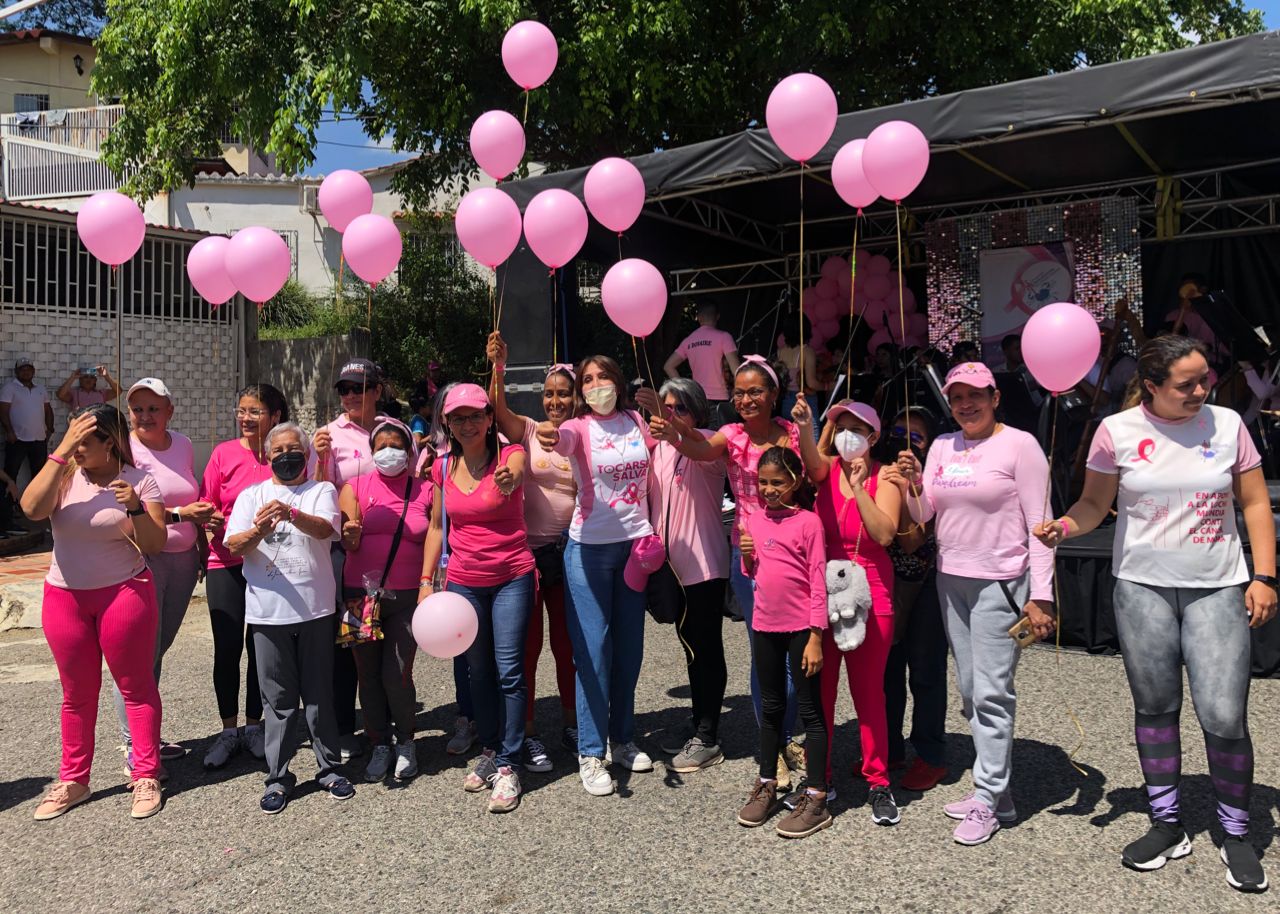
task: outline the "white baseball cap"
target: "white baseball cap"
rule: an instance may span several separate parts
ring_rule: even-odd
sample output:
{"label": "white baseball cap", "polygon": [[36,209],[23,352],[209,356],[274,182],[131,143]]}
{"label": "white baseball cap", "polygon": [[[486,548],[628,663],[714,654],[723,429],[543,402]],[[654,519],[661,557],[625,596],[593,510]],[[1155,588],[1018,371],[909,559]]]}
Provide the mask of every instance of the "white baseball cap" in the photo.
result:
{"label": "white baseball cap", "polygon": [[139,380],[130,387],[126,396],[126,401],[136,391],[142,389],[147,389],[159,396],[167,398],[172,404],[172,396],[169,389],[162,380],[152,377],[147,377]]}

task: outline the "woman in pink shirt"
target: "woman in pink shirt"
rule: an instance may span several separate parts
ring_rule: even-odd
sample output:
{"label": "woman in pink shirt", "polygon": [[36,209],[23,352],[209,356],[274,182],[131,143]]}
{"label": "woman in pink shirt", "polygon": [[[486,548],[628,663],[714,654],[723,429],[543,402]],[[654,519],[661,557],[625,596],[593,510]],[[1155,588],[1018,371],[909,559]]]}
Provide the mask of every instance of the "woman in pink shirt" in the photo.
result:
{"label": "woman in pink shirt", "polygon": [[[206,754],[203,767],[213,769],[221,768],[242,748],[247,748],[255,758],[265,759],[265,736],[261,721],[262,706],[253,641],[245,638],[246,587],[241,558],[232,554],[223,543],[226,522],[240,493],[250,486],[271,479],[272,471],[264,443],[267,433],[276,425],[289,419],[289,410],[283,394],[271,384],[256,384],[239,391],[235,414],[240,436],[215,446],[203,473],[200,498],[214,507],[210,525],[210,550],[207,560],[206,591],[214,644],[213,684],[223,728]],[[241,657],[247,650],[248,668],[245,678],[245,727],[243,735],[238,729]]]}
{"label": "woman in pink shirt", "polygon": [[[807,402],[800,396],[797,411],[809,476],[818,488],[816,510],[824,528],[828,561],[848,561],[859,567],[865,576],[870,605],[862,608],[867,611],[865,637],[858,647],[843,652],[829,628],[824,638],[824,665],[822,675],[822,706],[829,728],[834,729],[834,715],[841,664],[846,668],[848,686],[859,724],[863,776],[870,785],[869,803],[873,823],[892,826],[901,819],[888,778],[888,736],[884,672],[894,633],[892,592],[894,580],[892,562],[887,547],[894,541],[900,520],[901,491],[885,479],[886,471],[870,454],[880,435],[880,420],[873,406],[851,400],[841,400],[828,411],[823,439],[826,450],[820,454],[811,434],[804,434],[812,421]],[[827,783],[832,779],[828,761]]]}
{"label": "woman in pink shirt", "polygon": [[153,671],[158,613],[153,582],[144,557],[162,551],[166,540],[161,492],[152,478],[134,466],[125,418],[114,406],[99,404],[73,413],[66,436],[26,489],[21,500],[25,515],[35,521],[51,520],[54,552],[43,592],[42,627],[58,668],[62,689],[62,761],[59,777],[35,810],[36,820],[54,819],[88,798],[103,658],[125,698],[134,745],[132,817],[141,819],[156,814],[162,806],[158,747],[162,707]]}
{"label": "woman in pink shirt", "polygon": [[[536,669],[543,645],[542,605],[546,607],[551,650],[554,658],[563,732],[561,743],[576,755],[578,739],[575,699],[575,670],[564,610],[564,546],[574,510],[577,488],[568,459],[541,446],[536,437],[537,423],[531,418],[515,414],[508,407],[504,382],[507,346],[496,330],[489,338],[487,354],[494,366],[493,403],[499,430],[510,442],[520,441],[529,458],[528,479],[524,497],[527,532],[538,570],[533,612],[530,619],[525,658],[525,673],[528,689],[525,742],[525,767],[534,772],[551,771],[553,766],[542,741],[538,738],[534,718]],[[542,401],[545,418],[557,427],[574,415],[574,370],[567,364],[552,365],[543,382]]]}
{"label": "woman in pink shirt", "polygon": [[465,597],[477,611],[479,632],[466,653],[478,733],[484,749],[474,769],[463,781],[468,792],[490,791],[489,812],[508,812],[518,807],[521,790],[518,774],[523,765],[526,688],[523,662],[535,575],[535,562],[527,542],[523,505],[524,451],[518,444],[500,447],[492,407],[483,389],[474,384],[459,384],[448,393],[443,410],[449,431],[451,449],[431,466],[434,487],[432,521],[423,556],[419,601],[427,597],[439,586]]}
{"label": "woman in pink shirt", "polygon": [[412,472],[418,454],[412,432],[398,420],[385,418],[376,423],[367,442],[376,470],[347,481],[338,498],[343,521],[342,539],[346,554],[342,592],[345,600],[362,600],[372,588],[383,592],[380,615],[383,638],[351,646],[357,667],[365,732],[373,746],[365,777],[369,783],[383,780],[392,760],[392,728],[395,736],[395,780],[410,780],[418,771],[415,746],[416,693],[412,674],[417,645],[411,629],[431,512],[432,486]]}
{"label": "woman in pink shirt", "polygon": [[907,507],[918,524],[936,516],[937,582],[948,638],[956,663],[958,686],[974,740],[973,793],[943,809],[948,816],[962,821],[953,834],[958,844],[984,844],[1004,823],[1016,819],[1010,784],[1015,708],[1014,673],[1020,648],[1008,631],[1024,617],[1038,639],[1054,631],[1053,554],[1030,535],[1043,518],[1049,483],[1047,460],[1034,436],[996,421],[1000,395],[991,371],[979,362],[966,362],[951,368],[942,387],[960,431],[937,437],[929,449],[924,470],[910,450],[901,452],[896,470],[887,477],[902,486]]}

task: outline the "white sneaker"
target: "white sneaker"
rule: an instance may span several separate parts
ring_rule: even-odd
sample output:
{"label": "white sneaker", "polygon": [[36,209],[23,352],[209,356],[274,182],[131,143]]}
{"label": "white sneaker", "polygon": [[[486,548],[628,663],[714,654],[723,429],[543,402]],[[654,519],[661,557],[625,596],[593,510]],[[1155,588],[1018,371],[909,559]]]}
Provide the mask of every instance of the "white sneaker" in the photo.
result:
{"label": "white sneaker", "polygon": [[505,766],[499,768],[498,776],[495,778],[487,810],[492,813],[500,813],[512,811],[518,806],[521,790],[518,776],[511,767]]}
{"label": "white sneaker", "polygon": [[389,768],[392,751],[390,745],[380,744],[372,748],[370,760],[366,768],[364,776],[366,782],[373,783],[381,781],[385,778]]}
{"label": "white sneaker", "polygon": [[611,743],[610,748],[610,763],[616,763],[633,772],[645,772],[652,771],[654,766],[650,757],[633,742],[623,744]]}
{"label": "white sneaker", "polygon": [[238,729],[224,729],[217,737],[205,756],[203,764],[206,769],[215,769],[224,767],[233,756],[241,749],[242,741]]}
{"label": "white sneaker", "polygon": [[594,757],[579,757],[580,775],[584,789],[593,796],[607,796],[614,792],[613,781],[602,760]]}
{"label": "white sneaker", "polygon": [[415,742],[398,743],[395,748],[396,762],[394,776],[397,781],[409,780],[418,774],[418,765]]}
{"label": "white sneaker", "polygon": [[455,721],[455,729],[453,737],[447,742],[446,751],[449,755],[462,755],[468,752],[477,738],[477,731],[476,724],[464,717],[458,716]]}
{"label": "white sneaker", "polygon": [[265,759],[265,733],[263,724],[246,725],[243,735],[243,744],[254,757],[260,760]]}

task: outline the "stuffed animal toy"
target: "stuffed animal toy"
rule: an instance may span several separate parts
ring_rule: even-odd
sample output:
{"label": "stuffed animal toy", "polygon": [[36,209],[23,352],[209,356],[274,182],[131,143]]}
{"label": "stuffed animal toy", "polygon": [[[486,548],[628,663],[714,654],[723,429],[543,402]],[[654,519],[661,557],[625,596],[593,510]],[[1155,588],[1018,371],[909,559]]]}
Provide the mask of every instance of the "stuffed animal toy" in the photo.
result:
{"label": "stuffed animal toy", "polygon": [[828,611],[833,637],[838,648],[842,651],[853,651],[865,640],[867,619],[872,602],[868,580],[864,568],[848,560],[832,560],[827,562],[825,575],[828,598]]}

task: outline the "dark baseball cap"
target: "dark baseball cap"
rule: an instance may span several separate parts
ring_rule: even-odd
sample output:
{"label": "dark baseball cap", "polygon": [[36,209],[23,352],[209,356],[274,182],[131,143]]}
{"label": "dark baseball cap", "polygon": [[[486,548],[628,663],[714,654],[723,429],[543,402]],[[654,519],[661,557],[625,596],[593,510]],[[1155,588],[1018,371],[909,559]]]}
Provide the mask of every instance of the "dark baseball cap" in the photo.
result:
{"label": "dark baseball cap", "polygon": [[358,358],[347,361],[342,367],[334,386],[346,382],[372,386],[380,383],[380,375],[376,366],[370,360]]}

